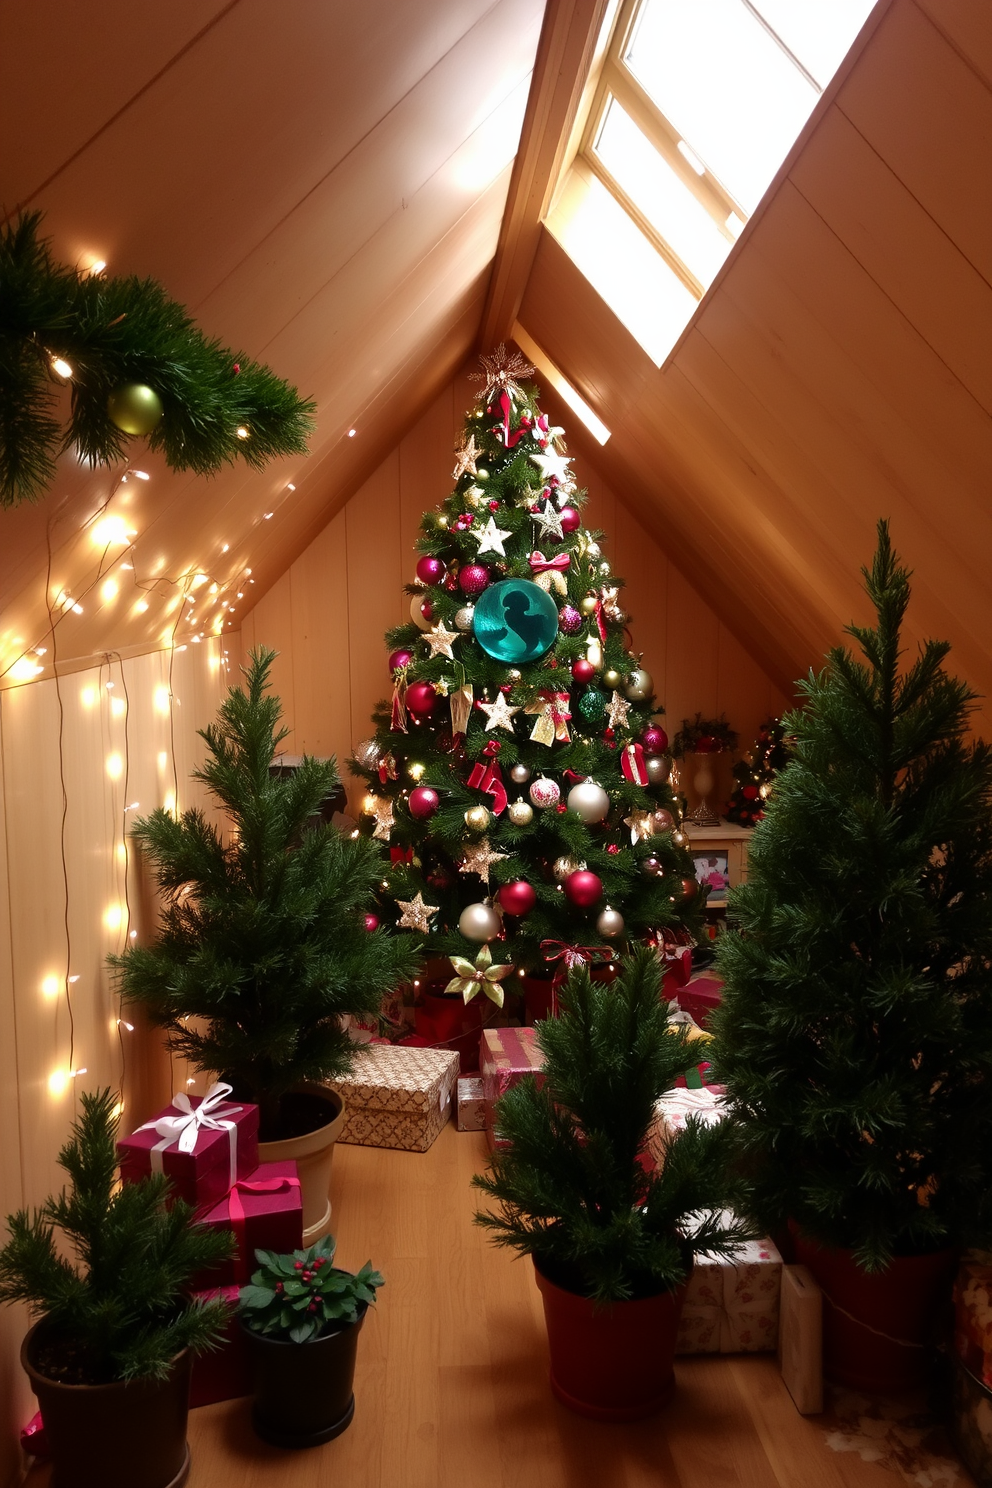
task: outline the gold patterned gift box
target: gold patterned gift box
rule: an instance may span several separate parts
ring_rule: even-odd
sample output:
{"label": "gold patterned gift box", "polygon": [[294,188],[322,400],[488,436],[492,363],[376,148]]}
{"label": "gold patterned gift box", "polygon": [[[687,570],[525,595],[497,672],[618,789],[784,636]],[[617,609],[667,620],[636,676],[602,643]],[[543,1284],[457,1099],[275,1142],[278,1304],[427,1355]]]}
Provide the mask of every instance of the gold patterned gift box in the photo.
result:
{"label": "gold patterned gift box", "polygon": [[345,1126],[338,1140],[346,1143],[421,1152],[427,1151],[451,1116],[453,1094],[459,1071],[459,1055],[452,1051],[372,1043],[357,1061],[351,1074],[327,1083],[343,1096],[347,1104]]}

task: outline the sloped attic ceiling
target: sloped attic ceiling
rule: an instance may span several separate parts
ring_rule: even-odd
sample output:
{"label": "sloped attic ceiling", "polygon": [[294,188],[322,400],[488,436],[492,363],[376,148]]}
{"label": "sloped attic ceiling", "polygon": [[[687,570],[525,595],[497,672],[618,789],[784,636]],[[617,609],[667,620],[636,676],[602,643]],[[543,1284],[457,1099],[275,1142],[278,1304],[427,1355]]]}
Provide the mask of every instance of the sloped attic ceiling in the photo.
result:
{"label": "sloped attic ceiling", "polygon": [[689,578],[784,691],[839,640],[845,623],[869,618],[858,569],[871,558],[877,517],[890,516],[894,542],[915,573],[907,643],[929,634],[952,641],[951,667],[986,698],[975,722],[992,731],[992,417],[992,13],[987,0],[882,0],[675,349],[659,370],[609,310],[547,231],[538,227],[526,274],[507,284],[492,328],[500,335],[514,317],[588,401],[613,433],[605,447],[575,440],[681,564]]}
{"label": "sloped attic ceiling", "polygon": [[[0,201],[7,216],[26,206],[41,210],[57,256],[86,268],[100,258],[112,272],[155,276],[211,334],[263,361],[318,402],[318,429],[309,459],[276,462],[259,475],[238,467],[208,481],[173,475],[135,444],[133,462],[152,478],[114,487],[121,472],[89,471],[67,458],[49,495],[38,505],[0,513],[0,672],[49,629],[44,593],[73,597],[57,629],[60,665],[112,648],[124,652],[163,645],[176,624],[191,576],[203,572],[218,590],[200,584],[197,623],[209,631],[249,584],[272,582],[323,522],[329,505],[356,485],[462,362],[476,338],[545,9],[542,0],[374,0],[357,6],[338,0],[173,0],[157,7],[54,1],[5,5],[0,66]],[[132,552],[95,545],[91,522],[108,500],[136,534]],[[39,667],[51,666],[51,642]]]}

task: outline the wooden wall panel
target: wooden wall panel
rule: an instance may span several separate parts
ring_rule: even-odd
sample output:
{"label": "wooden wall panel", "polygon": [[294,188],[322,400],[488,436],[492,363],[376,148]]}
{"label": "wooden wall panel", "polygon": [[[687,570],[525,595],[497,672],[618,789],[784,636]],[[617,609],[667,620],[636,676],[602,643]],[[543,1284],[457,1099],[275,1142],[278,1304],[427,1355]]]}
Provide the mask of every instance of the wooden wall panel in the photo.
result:
{"label": "wooden wall panel", "polygon": [[[0,699],[0,1107],[0,1218],[19,1207],[36,1205],[63,1183],[55,1158],[78,1106],[78,1091],[107,1085],[123,1091],[125,1125],[136,1126],[169,1097],[171,1076],[157,1034],[118,1027],[118,1004],[104,957],[125,944],[130,933],[149,935],[155,914],[147,882],[125,833],[135,815],[172,802],[178,777],[180,807],[202,800],[202,793],[187,777],[204,752],[195,731],[213,718],[226,682],[221,642],[212,641],[169,655],[163,652],[122,660],[112,653],[100,667],[7,690]],[[11,1483],[17,1458],[16,1430],[33,1410],[16,1361],[24,1315],[6,1308],[0,1318],[0,1479]],[[71,1032],[65,974],[69,973],[73,1027]],[[171,1078],[186,1081],[186,1071],[176,1069]],[[63,780],[66,800],[63,856]]]}
{"label": "wooden wall panel", "polygon": [[[281,650],[275,678],[293,731],[286,750],[332,753],[343,763],[356,743],[369,734],[372,708],[389,690],[383,634],[388,627],[406,620],[409,602],[401,587],[413,577],[419,518],[451,490],[452,440],[476,391],[464,370],[445,390],[327,529],[242,619],[242,647],[263,642]],[[589,491],[588,524],[604,531],[603,554],[626,581],[625,602],[631,613],[634,645],[654,677],[670,734],[687,715],[726,713],[748,747],[762,719],[786,706],[784,694],[683,575],[674,556],[579,451],[576,456],[577,474]],[[322,634],[305,618],[323,606]],[[569,430],[575,418],[556,409],[555,418]]]}

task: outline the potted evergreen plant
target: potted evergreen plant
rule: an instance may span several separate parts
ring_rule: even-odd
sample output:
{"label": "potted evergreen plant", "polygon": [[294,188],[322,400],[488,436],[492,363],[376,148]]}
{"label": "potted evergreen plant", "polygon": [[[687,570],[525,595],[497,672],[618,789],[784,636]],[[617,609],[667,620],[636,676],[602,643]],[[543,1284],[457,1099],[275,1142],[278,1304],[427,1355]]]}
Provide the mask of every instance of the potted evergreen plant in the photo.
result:
{"label": "potted evergreen plant", "polygon": [[333,1267],[335,1240],[329,1235],[310,1248],[283,1255],[258,1249],[255,1253],[259,1266],[240,1293],[238,1312],[253,1355],[256,1390],[252,1421],[261,1438],[280,1447],[299,1448],[318,1445],[340,1435],[352,1421],[355,1407],[353,1385],[359,1333],[384,1278],[367,1263],[355,1274]]}
{"label": "potted evergreen plant", "polygon": [[377,1016],[384,996],[410,977],[417,964],[416,946],[365,925],[382,869],[376,844],[348,837],[318,819],[321,805],[338,783],[334,763],[305,757],[289,778],[270,769],[288,729],[278,727],[282,705],[266,688],[275,652],[259,647],[250,656],[245,688],[231,687],[216,723],[201,731],[209,756],[193,776],[205,784],[231,820],[227,839],[195,808],[177,817],[161,808],[136,822],[131,832],[151,864],[164,901],[158,937],[150,945],[132,945],[109,961],[117,969],[123,998],[144,1005],[153,1022],[167,1030],[169,1048],[230,1083],[235,1098],[259,1104],[261,1161],[297,1160],[303,1193],[305,1241],[325,1233],[330,1217],[328,1191],[333,1143],[344,1122],[343,1100],[321,1083],[350,1071],[358,1049],[343,1024],[344,1015]]}
{"label": "potted evergreen plant", "polygon": [[948,644],[926,640],[913,660],[903,659],[900,636],[911,590],[882,521],[872,570],[862,570],[877,623],[849,628],[862,657],[840,646],[829,653],[825,670],[800,685],[807,704],[782,720],[796,745],[752,838],[747,884],[731,892],[730,907],[739,932],[720,941],[718,965],[725,982],[722,1006],[711,1022],[710,1055],[727,1085],[738,1152],[753,1185],[752,1212],[763,1228],[795,1230],[798,1258],[810,1266],[825,1292],[825,1363],[832,1377],[859,1389],[893,1389],[918,1381],[925,1373],[927,1329],[946,1290],[956,1246],[989,1243],[992,1217],[992,750],[966,735],[974,694],[942,668]]}
{"label": "potted evergreen plant", "polygon": [[82,1113],[58,1159],[72,1186],[34,1212],[21,1211],[8,1218],[9,1238],[0,1251],[0,1302],[26,1302],[39,1319],[25,1337],[20,1358],[39,1402],[58,1488],[180,1488],[190,1472],[186,1427],[191,1357],[215,1343],[230,1314],[224,1302],[192,1302],[186,1292],[194,1274],[232,1255],[233,1235],[194,1224],[192,1207],[178,1200],[168,1211],[162,1204],[171,1184],[162,1174],[116,1188],[114,1096],[105,1091],[82,1095]]}
{"label": "potted evergreen plant", "polygon": [[667,1004],[660,997],[661,969],[653,950],[635,949],[613,984],[594,983],[587,966],[574,970],[562,989],[559,1016],[537,1024],[544,1057],[543,1079],[525,1080],[505,1093],[497,1105],[497,1123],[509,1146],[492,1154],[490,1171],[472,1180],[496,1204],[476,1216],[497,1242],[532,1256],[549,1331],[552,1388],[559,1401],[581,1414],[610,1422],[634,1419],[659,1410],[674,1390],[673,1357],[685,1286],[697,1251],[731,1256],[751,1232],[732,1212],[739,1186],[725,1165],[722,1126],[703,1126],[693,1117],[671,1143],[660,1171],[641,1163],[657,1100],[695,1060],[685,1029],[668,1025]]}

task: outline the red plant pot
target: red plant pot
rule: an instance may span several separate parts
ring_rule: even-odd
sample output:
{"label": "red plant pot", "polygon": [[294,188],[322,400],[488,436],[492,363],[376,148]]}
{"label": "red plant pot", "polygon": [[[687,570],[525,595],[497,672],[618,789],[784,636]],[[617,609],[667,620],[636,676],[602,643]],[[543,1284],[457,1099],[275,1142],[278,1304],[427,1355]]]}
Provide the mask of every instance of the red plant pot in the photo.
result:
{"label": "red plant pot", "polygon": [[558,1287],[535,1265],[536,1281],[542,1296],[551,1356],[550,1382],[555,1397],[570,1410],[589,1418],[610,1422],[625,1422],[654,1414],[668,1402],[675,1390],[674,1359],[677,1333],[686,1287],[641,1299],[598,1306],[589,1299]]}
{"label": "red plant pot", "polygon": [[930,1370],[932,1344],[943,1304],[948,1301],[958,1253],[952,1248],[915,1256],[895,1257],[885,1272],[867,1273],[856,1264],[851,1250],[822,1248],[806,1237],[790,1222],[796,1262],[808,1267],[824,1294],[823,1324],[824,1372],[834,1382],[868,1393],[894,1393],[925,1384]]}

